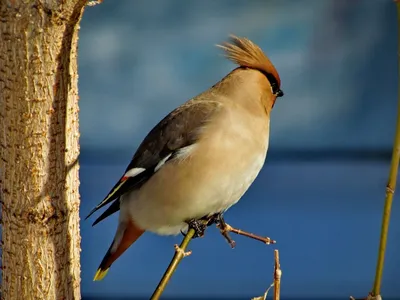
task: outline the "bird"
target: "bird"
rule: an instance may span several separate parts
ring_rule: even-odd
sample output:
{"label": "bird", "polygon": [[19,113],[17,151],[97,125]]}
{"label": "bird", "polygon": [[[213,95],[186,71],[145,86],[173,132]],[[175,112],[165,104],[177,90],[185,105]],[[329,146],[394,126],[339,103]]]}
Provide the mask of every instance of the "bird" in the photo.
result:
{"label": "bird", "polygon": [[264,164],[269,146],[270,124],[270,115],[277,98],[285,95],[281,89],[281,79],[275,67],[262,49],[248,38],[230,35],[228,40],[216,46],[224,51],[225,57],[238,66],[208,89],[188,100],[165,116],[147,135],[140,144],[123,174],[104,199],[88,215],[86,219],[102,207],[112,203],[94,222],[94,226],[109,216],[119,211],[118,224],[114,238],[98,268],[93,280],[98,281],[104,278],[114,262],[145,232],[151,232],[161,236],[182,234],[190,228],[195,229],[195,237],[203,236],[206,225],[200,221],[206,218],[223,220],[223,215],[228,209],[239,201],[257,177]]}

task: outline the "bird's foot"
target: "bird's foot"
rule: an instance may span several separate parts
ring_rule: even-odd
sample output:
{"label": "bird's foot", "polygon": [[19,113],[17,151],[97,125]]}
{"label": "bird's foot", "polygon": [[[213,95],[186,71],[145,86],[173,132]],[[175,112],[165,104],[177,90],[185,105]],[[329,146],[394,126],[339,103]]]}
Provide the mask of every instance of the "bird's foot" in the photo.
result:
{"label": "bird's foot", "polygon": [[219,228],[221,228],[225,227],[226,223],[223,217],[223,214],[221,213],[216,213],[208,217],[204,217],[203,220],[207,221],[207,226],[210,226],[214,224]]}
{"label": "bird's foot", "polygon": [[[190,229],[194,229],[195,231],[193,238],[203,237],[206,229],[207,227],[207,223],[205,223],[201,220],[192,219],[186,222],[188,224],[189,228]],[[183,233],[183,232],[181,233],[185,235],[187,235]]]}
{"label": "bird's foot", "polygon": [[223,217],[223,215],[222,213],[218,213],[211,216],[207,225],[209,226],[213,224],[216,224],[224,238],[225,238],[231,247],[231,248],[235,248],[236,244],[236,242],[230,237],[229,232],[227,229],[228,228],[226,223]]}

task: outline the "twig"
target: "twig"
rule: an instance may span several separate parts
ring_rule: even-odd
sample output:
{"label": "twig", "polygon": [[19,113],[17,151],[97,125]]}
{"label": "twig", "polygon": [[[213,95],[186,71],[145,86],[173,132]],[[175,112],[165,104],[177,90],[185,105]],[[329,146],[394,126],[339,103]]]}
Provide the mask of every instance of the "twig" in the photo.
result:
{"label": "twig", "polygon": [[280,268],[279,252],[278,250],[274,250],[275,265],[274,270],[274,300],[279,300],[280,298],[280,288],[281,278],[282,272]]}
{"label": "twig", "polygon": [[[175,245],[175,253],[168,267],[156,288],[151,296],[150,300],[155,300],[159,299],[169,281],[183,257],[190,255],[192,251],[186,252],[185,251],[189,243],[195,234],[195,229],[189,227],[189,229],[180,245],[181,246]],[[221,222],[224,224],[219,226],[221,232],[233,248],[235,243],[229,236],[228,232],[232,232],[241,235],[245,236],[261,241],[266,244],[273,244],[277,242],[267,237],[263,237],[234,228],[228,224]],[[279,255],[274,258],[279,260],[275,262],[275,275],[278,271],[280,272],[279,259]],[[209,224],[210,220],[203,220],[205,225]],[[273,276],[280,279],[280,273],[279,275]],[[265,298],[268,291],[266,291]],[[278,295],[279,298],[279,292]]]}
{"label": "twig", "polygon": [[270,289],[274,286],[274,283],[272,283],[268,288],[264,294],[263,296],[257,297],[252,298],[251,300],[266,300]]}
{"label": "twig", "polygon": [[251,299],[252,300],[266,300],[269,291],[273,286],[274,288],[274,300],[280,300],[280,285],[282,273],[280,266],[279,254],[279,250],[274,250],[274,258],[275,262],[274,267],[274,280],[272,284],[270,285],[266,291],[263,296],[256,297]]}
{"label": "twig", "polygon": [[[268,237],[263,237],[238,229],[234,228],[228,224],[226,223],[225,223],[223,228],[219,228],[221,232],[231,245],[232,247],[232,241],[234,246],[235,244],[234,245],[235,242],[227,235],[225,234],[228,232],[232,232],[236,234],[245,236],[262,242],[268,245],[270,244],[274,244],[277,242]],[[229,240],[230,238],[231,242]]]}
{"label": "twig", "polygon": [[[388,183],[386,187],[386,193],[385,202],[382,220],[380,240],[378,254],[375,277],[373,288],[365,300],[382,300],[380,293],[384,265],[384,261],[386,248],[389,224],[394,192],[395,192],[400,156],[400,78],[399,76],[398,89],[398,102],[397,113],[396,130],[392,152],[392,156],[389,174]],[[398,37],[398,55],[400,55],[400,0],[395,0],[397,8],[397,25],[399,30]],[[400,76],[400,60],[398,57],[398,71]],[[350,296],[350,300],[356,300],[356,298]]]}
{"label": "twig", "polygon": [[[383,271],[384,263],[384,259],[387,241],[388,231],[393,197],[396,186],[400,155],[400,81],[398,84],[398,104],[397,119],[396,130],[392,154],[392,157],[390,169],[388,182],[386,190],[386,196],[382,221],[380,242],[376,270],[375,279],[373,288],[372,293],[371,291],[372,296],[380,296],[380,291]],[[398,29],[400,30],[400,1],[395,1],[397,7],[398,25]],[[398,51],[400,51],[400,31],[399,31],[398,42]],[[398,71],[400,76],[400,61],[398,58]]]}
{"label": "twig", "polygon": [[191,251],[185,253],[186,248],[193,237],[195,233],[195,229],[190,228],[179,246],[175,244],[175,253],[168,267],[158,285],[152,295],[150,299],[153,300],[159,299],[169,281],[183,257],[190,255]]}
{"label": "twig", "polygon": [[382,300],[381,296],[380,295],[374,296],[371,295],[373,294],[370,294],[366,297],[368,298],[361,299],[357,299],[351,296],[350,295],[350,300]]}
{"label": "twig", "polygon": [[[397,113],[396,130],[392,152],[392,156],[389,174],[388,183],[386,187],[386,194],[383,215],[382,220],[380,240],[378,254],[375,277],[373,288],[365,300],[382,300],[380,293],[384,265],[384,261],[386,248],[389,224],[394,192],[395,192],[400,156],[400,59],[398,58],[398,71],[399,75],[398,90],[398,102]],[[398,57],[400,55],[400,0],[394,0],[397,7],[397,13],[398,41]],[[356,300],[356,298],[350,296],[350,300]]]}

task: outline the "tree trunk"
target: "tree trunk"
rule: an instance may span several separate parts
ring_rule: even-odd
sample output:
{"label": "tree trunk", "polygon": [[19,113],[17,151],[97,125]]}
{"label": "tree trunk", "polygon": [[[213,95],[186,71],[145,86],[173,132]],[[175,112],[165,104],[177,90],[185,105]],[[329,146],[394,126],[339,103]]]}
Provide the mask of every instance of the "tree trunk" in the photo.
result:
{"label": "tree trunk", "polygon": [[79,183],[78,170],[79,140],[77,72],[77,47],[79,23],[87,0],[0,0],[0,177],[2,208],[2,299],[80,299],[80,280]]}

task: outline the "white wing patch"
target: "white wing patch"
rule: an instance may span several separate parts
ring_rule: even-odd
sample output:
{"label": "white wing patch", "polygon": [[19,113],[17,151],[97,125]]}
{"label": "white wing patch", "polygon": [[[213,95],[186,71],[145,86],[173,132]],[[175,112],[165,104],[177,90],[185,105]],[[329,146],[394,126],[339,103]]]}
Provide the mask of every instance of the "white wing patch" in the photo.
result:
{"label": "white wing patch", "polygon": [[198,144],[193,144],[182,148],[178,150],[176,155],[176,159],[183,160],[190,156],[195,149],[197,145]]}
{"label": "white wing patch", "polygon": [[154,170],[154,172],[157,172],[165,163],[170,157],[172,154],[171,152],[170,154],[163,158],[156,166]]}
{"label": "white wing patch", "polygon": [[129,170],[124,174],[124,177],[134,177],[146,170],[147,169],[141,168],[133,168]]}
{"label": "white wing patch", "polygon": [[[182,160],[188,157],[193,151],[196,145],[197,144],[193,144],[188,146],[178,149],[174,159],[181,160]],[[162,159],[156,166],[154,170],[154,172],[156,172],[165,164],[167,160],[171,157],[172,153]]]}

